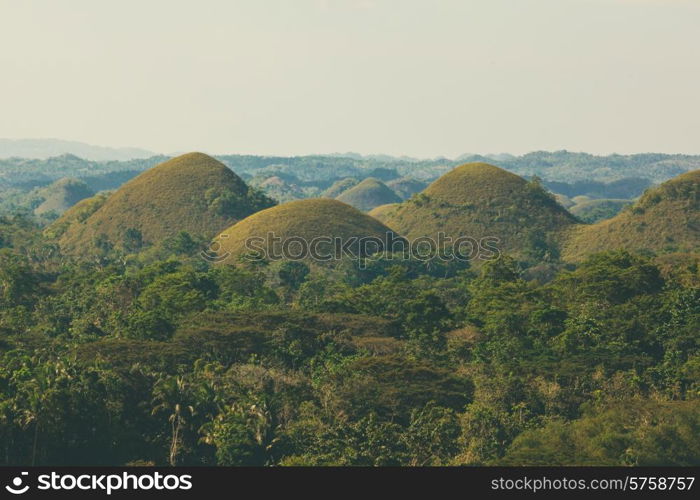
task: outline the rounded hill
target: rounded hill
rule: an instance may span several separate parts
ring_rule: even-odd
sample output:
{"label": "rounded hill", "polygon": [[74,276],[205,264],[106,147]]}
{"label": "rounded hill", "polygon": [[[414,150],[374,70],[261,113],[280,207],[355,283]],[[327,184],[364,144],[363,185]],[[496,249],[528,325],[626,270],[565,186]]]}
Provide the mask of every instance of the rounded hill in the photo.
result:
{"label": "rounded hill", "polygon": [[80,201],[95,194],[88,186],[85,182],[72,178],[63,178],[42,189],[37,193],[42,202],[34,211],[37,216],[51,212],[60,215]]}
{"label": "rounded hill", "polygon": [[336,199],[363,211],[368,211],[378,206],[387,204],[400,202],[401,198],[385,184],[380,180],[373,178],[368,178],[339,195]]}
{"label": "rounded hill", "polygon": [[[261,211],[237,223],[220,234],[214,241],[213,247],[216,251],[218,261],[233,263],[241,256],[257,252],[268,256],[275,255],[286,257],[295,256],[300,248],[299,241],[303,240],[308,245],[315,239],[324,238],[319,247],[325,254],[330,245],[330,241],[336,238],[344,243],[353,239],[372,238],[382,244],[367,246],[368,250],[377,251],[384,247],[389,239],[398,236],[379,221],[340,201],[322,198],[292,201]],[[287,252],[282,248],[286,241],[289,246]],[[356,256],[359,247],[353,246],[352,250]]]}
{"label": "rounded hill", "polygon": [[647,191],[635,204],[625,209],[616,216],[593,225],[572,228],[568,233],[564,248],[563,256],[566,260],[575,261],[581,260],[591,253],[621,248],[633,251],[660,253],[694,252],[700,247],[700,169],[681,175]]}
{"label": "rounded hill", "polygon": [[347,177],[336,181],[327,189],[323,192],[321,196],[325,198],[335,198],[347,190],[353,187],[360,182],[356,179],[351,177]]}
{"label": "rounded hill", "polygon": [[428,183],[420,180],[409,177],[403,177],[401,178],[392,180],[387,182],[386,185],[396,193],[403,200],[410,198],[410,196],[423,190],[427,187]]}
{"label": "rounded hill", "polygon": [[493,165],[485,163],[469,163],[458,167],[438,178],[423,191],[424,195],[442,202],[459,205],[481,201],[491,203],[501,201],[511,195],[520,192],[527,183],[523,178]]}
{"label": "rounded hill", "polygon": [[224,228],[258,210],[271,206],[273,202],[248,187],[244,181],[218,160],[201,153],[190,153],[172,159],[158,165],[132,179],[107,198],[105,202],[83,221],[77,224],[70,224],[63,233],[59,242],[63,251],[85,250],[97,238],[106,239],[114,247],[124,246],[125,238],[138,239],[144,245],[153,244],[185,230],[193,235],[209,238]]}
{"label": "rounded hill", "polygon": [[468,237],[478,240],[487,237],[496,238],[500,241],[496,246],[503,252],[533,260],[555,257],[558,252],[557,237],[561,229],[575,223],[575,218],[569,213],[536,181],[528,181],[498,167],[484,163],[472,163],[460,166],[442,176],[420,193],[400,204],[378,210],[372,214],[396,231],[410,239],[425,237],[437,238],[439,233],[451,238]]}

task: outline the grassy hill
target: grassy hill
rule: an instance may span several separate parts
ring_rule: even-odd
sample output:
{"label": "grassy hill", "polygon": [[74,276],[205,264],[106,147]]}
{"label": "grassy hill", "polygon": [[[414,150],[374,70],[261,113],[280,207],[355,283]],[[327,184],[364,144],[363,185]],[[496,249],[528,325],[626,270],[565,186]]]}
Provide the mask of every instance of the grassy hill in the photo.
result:
{"label": "grassy hill", "polygon": [[400,202],[401,198],[385,184],[380,180],[373,178],[368,178],[339,195],[336,199],[363,211],[368,211],[378,206],[386,204]]}
{"label": "grassy hill", "polygon": [[[241,256],[250,252],[250,248],[246,248],[246,242],[253,238],[267,239],[267,234],[273,234],[282,241],[292,238],[301,238],[308,242],[318,237],[341,238],[344,242],[351,238],[376,237],[384,242],[392,231],[379,221],[340,201],[328,199],[307,199],[290,202],[261,211],[239,222],[221,233],[215,240],[218,244],[217,254],[220,259],[228,256],[223,262],[233,263]],[[280,241],[272,245],[274,250],[280,255],[281,245]],[[322,245],[323,250],[327,249],[327,245]],[[299,248],[294,244],[293,249]]]}
{"label": "grassy hill", "polygon": [[376,207],[367,213],[369,215],[379,220],[383,220],[388,218],[392,212],[402,205],[399,203],[391,203],[389,204],[381,205]]}
{"label": "grassy hill", "polygon": [[251,178],[248,183],[263,192],[269,197],[281,203],[309,197],[301,183],[293,176],[286,175],[282,176],[276,175],[270,176],[256,176]]}
{"label": "grassy hill", "polygon": [[327,189],[322,193],[322,197],[327,198],[336,198],[344,192],[351,188],[355,186],[359,183],[358,179],[352,177],[348,177],[336,181]]}
{"label": "grassy hill", "polygon": [[572,261],[581,260],[591,253],[617,248],[658,253],[685,252],[697,251],[700,246],[700,169],[681,175],[655,188],[648,190],[635,204],[613,218],[588,226],[578,226],[568,231],[563,253],[564,259]]}
{"label": "grassy hill", "polygon": [[[68,213],[49,227],[47,233],[61,234],[59,242],[64,253],[83,252],[94,244],[96,239],[106,240],[113,246],[118,248],[125,245],[125,239],[138,240],[144,245],[152,244],[183,231],[200,236],[211,237],[224,228],[260,209],[270,207],[272,202],[249,188],[240,178],[222,163],[202,153],[189,153],[164,162],[132,179],[106,199],[76,207],[75,213]],[[94,210],[86,216],[85,209]]]}
{"label": "grassy hill", "polygon": [[398,205],[381,208],[372,214],[397,232],[411,239],[427,236],[436,238],[439,231],[453,238],[465,236],[474,238],[495,237],[500,239],[499,249],[521,257],[536,259],[546,258],[556,251],[556,235],[563,228],[575,224],[575,218],[564,209],[554,198],[539,185],[492,165],[484,163],[472,163],[460,166],[439,178],[421,193]]}
{"label": "grassy hill", "polygon": [[77,227],[84,224],[86,220],[102,206],[106,201],[110,193],[104,192],[82,200],[69,209],[44,230],[44,235],[50,239],[59,239],[67,230],[73,226]]}
{"label": "grassy hill", "polygon": [[589,223],[593,223],[608,219],[616,215],[625,207],[633,203],[633,200],[625,199],[593,199],[568,207],[570,212],[584,222]]}
{"label": "grassy hill", "polygon": [[392,180],[387,182],[386,185],[398,195],[403,200],[410,198],[414,194],[423,190],[427,187],[428,183],[411,177],[404,177]]}
{"label": "grassy hill", "polygon": [[554,195],[556,200],[565,208],[569,208],[577,204],[568,197],[568,196],[561,194],[555,193]]}
{"label": "grassy hill", "polygon": [[39,199],[43,200],[39,206],[34,211],[35,215],[40,215],[52,212],[60,215],[80,201],[95,194],[88,186],[85,182],[72,178],[63,178],[42,189],[38,190],[37,195]]}

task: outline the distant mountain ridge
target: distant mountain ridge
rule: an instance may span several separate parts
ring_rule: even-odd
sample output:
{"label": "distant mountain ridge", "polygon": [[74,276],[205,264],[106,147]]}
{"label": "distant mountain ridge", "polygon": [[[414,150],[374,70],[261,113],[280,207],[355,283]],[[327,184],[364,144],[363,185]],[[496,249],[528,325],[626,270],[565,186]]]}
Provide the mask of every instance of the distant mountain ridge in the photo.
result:
{"label": "distant mountain ridge", "polygon": [[0,158],[9,158],[14,157],[36,159],[45,159],[66,154],[74,155],[84,159],[95,161],[122,161],[147,158],[157,155],[153,152],[139,148],[127,147],[116,148],[103,146],[98,146],[76,141],[70,141],[58,139],[0,139]]}

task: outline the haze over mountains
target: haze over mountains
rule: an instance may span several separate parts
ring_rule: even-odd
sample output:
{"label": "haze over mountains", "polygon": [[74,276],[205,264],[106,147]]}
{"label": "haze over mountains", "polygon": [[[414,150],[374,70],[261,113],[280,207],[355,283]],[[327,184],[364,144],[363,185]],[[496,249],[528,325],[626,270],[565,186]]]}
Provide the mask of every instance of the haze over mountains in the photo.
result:
{"label": "haze over mountains", "polygon": [[7,158],[16,157],[20,158],[43,159],[68,154],[75,155],[88,160],[100,161],[115,160],[128,160],[156,156],[154,152],[139,148],[127,147],[113,148],[115,147],[98,146],[76,141],[69,141],[58,139],[0,139],[0,158]]}

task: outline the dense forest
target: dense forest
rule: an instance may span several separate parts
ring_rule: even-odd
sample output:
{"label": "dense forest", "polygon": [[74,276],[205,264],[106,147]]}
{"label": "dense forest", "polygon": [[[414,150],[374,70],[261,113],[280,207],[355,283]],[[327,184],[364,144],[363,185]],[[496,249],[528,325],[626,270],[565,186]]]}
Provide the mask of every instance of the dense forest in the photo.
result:
{"label": "dense forest", "polygon": [[652,259],[617,250],[593,256],[576,267],[564,267],[549,281],[526,280],[520,263],[506,256],[476,268],[466,264],[371,258],[363,271],[346,262],[321,272],[302,262],[216,266],[192,253],[191,237],[182,233],[149,253],[125,255],[110,250],[80,263],[58,258],[41,241],[39,230],[23,218],[1,220],[4,247],[0,254],[0,457],[2,464],[415,465],[476,464],[514,464],[687,465],[700,463],[700,351],[700,275],[697,264],[663,273]]}

